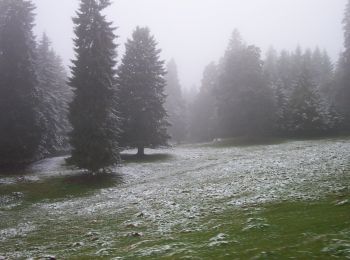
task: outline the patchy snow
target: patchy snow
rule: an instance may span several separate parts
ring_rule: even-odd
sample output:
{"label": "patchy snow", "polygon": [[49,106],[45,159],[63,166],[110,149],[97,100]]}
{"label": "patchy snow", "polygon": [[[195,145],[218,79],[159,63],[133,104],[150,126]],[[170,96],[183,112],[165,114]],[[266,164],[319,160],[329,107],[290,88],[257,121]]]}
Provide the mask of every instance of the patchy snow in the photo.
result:
{"label": "patchy snow", "polygon": [[223,207],[234,206],[242,206],[250,204],[269,202],[275,200],[316,198],[328,191],[340,190],[347,187],[336,181],[349,169],[349,159],[350,141],[340,140],[330,141],[297,141],[279,145],[223,148],[216,148],[200,147],[194,148],[187,146],[170,150],[156,150],[151,153],[168,153],[173,155],[169,160],[151,163],[130,163],[116,169],[124,178],[124,184],[111,188],[103,190],[97,195],[82,199],[74,199],[54,204],[43,204],[39,206],[47,209],[55,215],[69,211],[75,212],[80,215],[95,214],[114,214],[127,209],[133,209],[139,212],[144,212],[145,217],[154,221],[162,221],[168,216],[172,218],[173,224],[201,216],[203,212],[209,212],[214,205]]}
{"label": "patchy snow", "polygon": [[[119,232],[118,237],[126,237],[131,234],[164,235],[171,233],[175,228],[183,232],[190,232],[206,228],[195,224],[200,219],[213,213],[234,207],[245,207],[275,201],[307,199],[316,199],[328,194],[349,189],[349,181],[341,181],[349,178],[350,160],[350,139],[331,139],[312,141],[294,141],[275,145],[217,148],[206,146],[182,146],[174,149],[146,150],[150,154],[169,154],[169,159],[151,162],[128,163],[114,170],[124,178],[122,183],[82,197],[75,197],[57,201],[45,201],[34,204],[25,210],[25,217],[19,217],[19,222],[25,223],[24,219],[29,219],[33,222],[29,227],[41,225],[51,219],[64,222],[81,218],[96,219],[107,218],[121,219],[121,227],[128,230]],[[72,174],[72,170],[61,167],[64,157],[43,161],[32,168],[36,174],[28,174],[39,178],[47,178],[56,174]],[[137,252],[138,256],[152,256],[170,249],[166,246],[160,246]],[[251,218],[246,224],[246,230],[267,227],[265,220]],[[207,243],[211,246],[222,245],[231,242],[226,240],[224,235],[220,234]],[[108,255],[109,249],[105,248],[95,252],[99,255],[104,256]],[[0,234],[6,234],[15,229],[0,229]],[[9,204],[14,203],[9,197],[3,197],[0,202],[9,200]],[[28,233],[35,229],[21,229]],[[102,239],[97,234],[95,239]],[[8,239],[5,235],[2,240]],[[144,229],[140,233],[139,228]],[[101,237],[109,235],[105,233]]]}
{"label": "patchy snow", "polygon": [[35,226],[31,223],[20,223],[15,227],[7,228],[0,230],[0,242],[10,238],[21,237],[28,235],[26,234],[32,231],[35,230]]}

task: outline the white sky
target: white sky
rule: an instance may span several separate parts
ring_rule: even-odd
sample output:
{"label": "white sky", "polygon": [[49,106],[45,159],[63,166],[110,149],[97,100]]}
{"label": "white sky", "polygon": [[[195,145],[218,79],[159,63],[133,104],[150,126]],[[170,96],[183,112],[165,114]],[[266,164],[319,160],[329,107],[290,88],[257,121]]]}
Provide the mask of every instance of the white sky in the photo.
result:
{"label": "white sky", "polygon": [[[174,58],[178,64],[181,83],[185,87],[190,87],[195,84],[199,85],[204,67],[212,61],[217,61],[223,54],[233,29],[238,28],[247,43],[256,45],[264,51],[272,44],[277,50],[286,49],[292,50],[299,44],[303,47],[319,47],[327,50],[333,59],[337,58],[343,43],[342,27],[341,22],[346,0],[112,0],[113,4],[106,12],[109,19],[114,21],[114,25],[118,27],[117,31],[119,48],[119,61],[123,52],[125,42],[136,26],[148,26],[159,43],[159,47],[163,50],[162,57],[166,60]],[[78,7],[79,0],[32,0],[36,4],[37,22],[36,33],[40,35],[44,31],[49,35],[56,51],[63,59],[67,66],[74,54],[72,41],[73,33],[72,17]]]}

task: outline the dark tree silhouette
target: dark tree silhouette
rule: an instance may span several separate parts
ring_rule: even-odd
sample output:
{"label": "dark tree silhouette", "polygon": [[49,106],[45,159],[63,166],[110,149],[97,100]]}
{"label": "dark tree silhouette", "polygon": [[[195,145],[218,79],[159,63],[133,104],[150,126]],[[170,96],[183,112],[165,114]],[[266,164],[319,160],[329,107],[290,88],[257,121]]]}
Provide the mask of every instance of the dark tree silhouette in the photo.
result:
{"label": "dark tree silhouette", "polygon": [[169,138],[167,131],[169,124],[166,119],[167,115],[164,105],[166,97],[164,91],[166,83],[164,77],[165,73],[164,66],[164,62],[159,58],[160,51],[154,38],[150,33],[149,29],[137,27],[132,35],[132,39],[129,39],[126,44],[126,51],[119,69],[119,79],[121,110],[121,115],[123,119],[123,134],[120,142],[123,147],[130,147],[137,148],[139,157],[144,155],[144,148],[149,147],[151,148],[159,146],[166,145]]}
{"label": "dark tree silhouette", "polygon": [[42,140],[41,138],[41,152],[45,155],[53,155],[68,150],[68,133],[70,129],[68,119],[68,105],[72,95],[70,87],[66,84],[67,78],[66,73],[59,56],[56,55],[51,46],[49,39],[44,33],[37,49],[37,71],[39,82],[40,104],[40,110],[42,113],[44,118],[44,122],[41,127],[44,129]]}
{"label": "dark tree silhouette", "polygon": [[34,160],[40,156],[38,149],[41,136],[40,126],[40,115],[38,112],[38,93],[37,88],[38,82],[35,67],[35,42],[32,30],[33,30],[34,15],[33,13],[34,7],[31,1],[17,0],[4,0],[0,2],[0,123],[0,165],[26,163]]}
{"label": "dark tree silhouette", "polygon": [[258,135],[266,134],[270,130],[273,110],[273,105],[272,92],[268,85],[263,73],[262,65],[263,63],[260,57],[260,50],[254,46],[247,46],[242,40],[238,31],[234,31],[228,47],[220,65],[219,84],[216,93],[217,98],[220,135],[225,136]]}
{"label": "dark tree silhouette", "polygon": [[204,69],[201,85],[200,91],[191,107],[190,126],[190,139],[194,141],[209,141],[214,139],[216,135],[217,112],[215,95],[214,94],[217,87],[218,81],[218,69],[215,63],[211,63]]}
{"label": "dark tree silhouette", "polygon": [[344,117],[344,126],[349,132],[350,128],[350,0],[349,0],[346,6],[344,16],[343,22],[344,36],[344,51],[341,55],[339,62],[337,74],[338,78],[338,92],[336,96],[336,102],[337,106]]}
{"label": "dark tree silhouette", "polygon": [[74,20],[76,37],[74,41],[75,45],[76,58],[73,62],[72,73],[70,80],[70,85],[74,91],[74,98],[70,106],[70,111],[69,118],[73,128],[70,134],[70,141],[72,148],[72,154],[69,162],[81,168],[95,172],[117,163],[119,156],[118,144],[119,120],[115,110],[117,106],[115,103],[116,89],[115,69],[116,45],[114,41],[116,37],[113,32],[111,25],[101,13],[110,3],[106,0],[104,1],[90,0],[82,0],[80,6],[77,16]]}
{"label": "dark tree silhouette", "polygon": [[179,82],[177,67],[175,62],[176,61],[172,60],[168,62],[167,66],[166,83],[166,87],[165,92],[167,96],[165,107],[169,116],[169,120],[172,125],[167,129],[171,137],[172,141],[179,143],[185,140],[187,132],[186,117],[186,105],[184,100],[182,94],[181,86]]}

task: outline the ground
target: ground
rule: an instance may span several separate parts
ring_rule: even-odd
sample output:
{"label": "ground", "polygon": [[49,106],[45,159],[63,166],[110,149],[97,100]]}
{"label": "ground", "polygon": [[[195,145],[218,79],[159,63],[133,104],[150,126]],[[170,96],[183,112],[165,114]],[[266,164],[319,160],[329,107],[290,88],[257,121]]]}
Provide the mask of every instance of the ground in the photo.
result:
{"label": "ground", "polygon": [[264,142],[250,142],[219,141],[209,144],[180,146],[172,149],[146,150],[149,155],[142,160],[127,153],[123,155],[124,164],[114,169],[114,173],[94,176],[64,166],[64,157],[52,158],[36,163],[26,170],[6,171],[0,177],[0,257],[12,259],[44,259],[54,255],[57,259],[152,259],[156,258],[173,259],[263,259],[283,259],[287,258],[308,259],[350,259],[350,138],[345,138],[315,140],[268,140]]}

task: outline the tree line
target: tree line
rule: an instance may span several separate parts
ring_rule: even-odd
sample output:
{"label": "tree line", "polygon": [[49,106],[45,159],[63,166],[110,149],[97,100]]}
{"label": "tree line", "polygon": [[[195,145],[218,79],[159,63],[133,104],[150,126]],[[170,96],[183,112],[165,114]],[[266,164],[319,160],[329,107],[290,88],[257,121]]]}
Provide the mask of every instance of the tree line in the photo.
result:
{"label": "tree line", "polygon": [[308,136],[338,134],[350,130],[350,0],[345,11],[344,25],[345,47],[335,67],[326,52],[318,49],[304,51],[299,47],[293,52],[283,51],[278,53],[271,48],[263,60],[259,47],[245,43],[236,29],[233,33],[223,57],[216,63],[210,63],[204,71],[200,91],[193,101],[188,102],[182,92],[175,61],[171,60],[166,66],[160,56],[161,51],[148,28],[137,27],[125,44],[125,52],[117,66],[118,56],[115,29],[102,12],[110,5],[110,0],[81,0],[79,8],[74,19],[74,55],[69,78],[60,59],[51,46],[49,38],[44,33],[38,43],[33,33],[35,7],[30,0],[0,0],[0,166],[25,164],[46,157],[66,152],[71,152],[68,163],[93,172],[104,171],[120,161],[120,150],[128,148],[137,148],[139,157],[144,155],[144,149],[168,145],[169,140],[178,143],[186,141],[206,141],[221,137],[269,135],[288,136]]}
{"label": "tree line", "polygon": [[66,83],[66,74],[60,59],[51,47],[48,37],[44,34],[37,44],[32,32],[34,19],[33,13],[34,7],[29,1],[19,1],[1,0],[0,5],[0,165],[8,165],[21,164],[64,151],[68,149],[67,135],[69,127],[67,116],[67,103],[72,93]]}
{"label": "tree line", "polygon": [[137,27],[126,44],[126,51],[121,60],[121,64],[117,67],[117,49],[115,29],[102,13],[111,3],[107,0],[81,0],[79,9],[73,19],[75,36],[74,41],[75,57],[72,62],[70,77],[67,77],[59,57],[54,52],[46,35],[37,43],[33,33],[35,7],[30,0],[0,0],[0,7],[0,140],[0,165],[7,166],[24,164],[62,152],[70,151],[71,155],[67,162],[80,168],[94,172],[103,171],[120,161],[120,149],[137,148],[139,156],[143,156],[145,147],[165,146],[169,137],[167,130],[169,125],[164,105],[166,98],[164,91],[166,83],[164,62],[160,58],[160,50],[149,29]]}
{"label": "tree line", "polygon": [[[344,34],[344,49],[341,53],[338,61],[333,63],[326,51],[322,51],[318,48],[304,50],[299,46],[293,51],[283,50],[279,53],[271,47],[267,52],[266,57],[262,58],[261,51],[257,46],[247,44],[242,38],[238,30],[234,31],[225,52],[219,61],[210,63],[204,70],[200,90],[195,99],[176,107],[181,110],[185,105],[187,121],[179,123],[178,129],[187,129],[186,137],[181,140],[194,142],[211,141],[216,138],[228,137],[249,136],[309,137],[348,134],[350,129],[350,0],[345,9],[343,22]],[[178,119],[174,118],[170,121],[176,123]],[[171,86],[179,85],[169,81]],[[174,70],[170,65],[169,73]],[[183,133],[177,133],[178,136],[184,136]]]}

